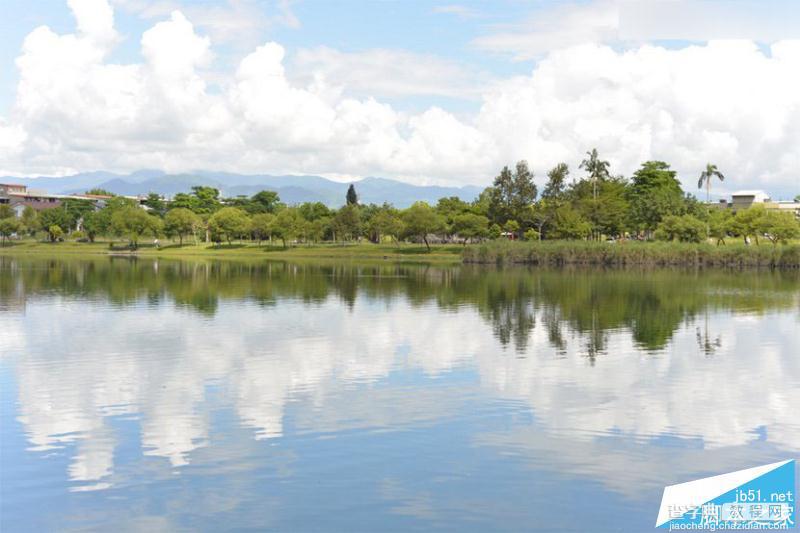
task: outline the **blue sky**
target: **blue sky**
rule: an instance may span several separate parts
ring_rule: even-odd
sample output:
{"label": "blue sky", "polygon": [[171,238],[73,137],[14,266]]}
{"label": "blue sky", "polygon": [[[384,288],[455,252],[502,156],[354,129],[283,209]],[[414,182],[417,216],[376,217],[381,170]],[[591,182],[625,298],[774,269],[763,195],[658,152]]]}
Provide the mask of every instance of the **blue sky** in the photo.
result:
{"label": "blue sky", "polygon": [[525,157],[540,174],[560,159],[574,165],[584,151],[596,146],[626,175],[647,158],[661,158],[690,175],[708,159],[735,170],[736,186],[776,188],[787,194],[798,184],[800,134],[792,124],[800,106],[792,91],[800,31],[800,1],[591,0],[570,2],[510,0],[492,2],[252,0],[4,0],[0,28],[0,172],[18,175],[56,175],[89,170],[130,171],[144,166],[175,170],[207,169],[246,172],[314,173],[345,179],[377,174],[422,183],[485,183],[498,167]]}
{"label": "blue sky", "polygon": [[[460,62],[495,76],[506,76],[529,73],[532,64],[482,50],[472,44],[472,40],[500,25],[511,23],[555,2],[532,1],[464,2],[457,3],[387,0],[348,0],[344,1],[299,1],[285,4],[297,21],[297,26],[282,20],[265,21],[253,31],[216,45],[219,65],[233,64],[255,46],[269,40],[280,42],[289,51],[305,48],[324,46],[350,52],[378,49],[399,49],[425,54],[432,54]],[[62,0],[5,0],[8,15],[0,19],[0,88],[0,110],[8,110],[13,102],[17,77],[14,60],[26,35],[38,25],[47,25],[58,33],[68,33],[74,30],[75,20],[66,2]],[[124,38],[111,57],[115,62],[140,62],[139,38],[159,17],[119,7],[115,12],[115,25]],[[194,9],[232,9],[236,3],[223,0],[201,0],[170,4],[170,7],[188,6]],[[240,4],[251,6],[267,18],[280,16],[281,4],[277,2],[259,0]],[[435,97],[418,102],[410,101],[412,105],[440,103]],[[463,102],[447,102],[457,106]],[[145,2],[157,6],[160,2]]]}

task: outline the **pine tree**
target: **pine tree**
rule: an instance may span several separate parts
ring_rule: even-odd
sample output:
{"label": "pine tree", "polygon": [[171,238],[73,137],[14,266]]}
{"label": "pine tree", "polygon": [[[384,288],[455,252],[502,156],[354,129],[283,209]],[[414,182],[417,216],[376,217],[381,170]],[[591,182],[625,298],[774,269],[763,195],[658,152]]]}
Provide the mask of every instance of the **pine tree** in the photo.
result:
{"label": "pine tree", "polygon": [[347,205],[358,205],[358,197],[353,184],[350,184],[346,194],[346,201]]}

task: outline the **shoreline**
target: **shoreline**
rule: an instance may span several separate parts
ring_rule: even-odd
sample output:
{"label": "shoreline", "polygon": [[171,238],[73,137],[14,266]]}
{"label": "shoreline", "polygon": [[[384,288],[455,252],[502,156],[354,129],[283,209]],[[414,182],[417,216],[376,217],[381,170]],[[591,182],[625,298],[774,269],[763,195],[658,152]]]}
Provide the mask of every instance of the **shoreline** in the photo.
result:
{"label": "shoreline", "polygon": [[301,245],[288,247],[251,244],[214,245],[208,244],[167,245],[156,249],[148,243],[135,251],[109,248],[109,242],[84,243],[70,242],[53,243],[38,241],[22,241],[0,247],[0,256],[76,256],[183,259],[262,259],[283,261],[322,260],[458,265],[522,265],[555,267],[567,265],[606,268],[615,268],[633,266],[656,267],[728,268],[751,269],[800,269],[800,244],[747,246],[739,242],[717,246],[705,243],[646,242],[534,241],[523,242],[495,241],[469,245],[453,244],[434,245],[429,253],[422,244],[376,244],[370,243]]}
{"label": "shoreline", "polygon": [[433,246],[429,253],[424,245],[408,244],[375,244],[369,243],[300,245],[284,248],[279,245],[236,244],[215,246],[211,244],[189,244],[182,246],[171,244],[155,248],[148,244],[136,250],[109,249],[109,242],[85,243],[68,242],[54,243],[35,241],[24,241],[0,247],[0,256],[55,256],[74,257],[78,256],[109,257],[184,259],[262,259],[278,261],[315,260],[370,261],[405,263],[462,265],[461,253],[464,246],[455,244]]}
{"label": "shoreline", "polygon": [[707,243],[687,243],[651,241],[645,242],[632,241],[615,243],[586,241],[502,242],[496,241],[477,245],[464,251],[464,264],[527,265],[555,266],[566,265],[578,265],[604,267],[625,267],[630,266],[758,269],[800,269],[800,244],[774,245],[768,243],[747,246],[741,243],[732,243],[718,246]]}

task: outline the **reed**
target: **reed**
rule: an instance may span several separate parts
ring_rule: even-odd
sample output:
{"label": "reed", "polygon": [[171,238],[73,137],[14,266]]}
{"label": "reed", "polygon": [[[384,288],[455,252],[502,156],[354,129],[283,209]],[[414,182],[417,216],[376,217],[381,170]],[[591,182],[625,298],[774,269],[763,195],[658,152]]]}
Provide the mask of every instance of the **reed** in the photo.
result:
{"label": "reed", "polygon": [[559,265],[573,264],[607,266],[645,265],[650,266],[666,266],[791,268],[800,268],[800,245],[795,244],[774,246],[770,245],[748,246],[741,243],[721,245],[669,242],[640,242],[634,241],[613,243],[582,241],[538,241],[528,242],[492,241],[465,248],[463,256],[464,263],[487,264],[514,264]]}

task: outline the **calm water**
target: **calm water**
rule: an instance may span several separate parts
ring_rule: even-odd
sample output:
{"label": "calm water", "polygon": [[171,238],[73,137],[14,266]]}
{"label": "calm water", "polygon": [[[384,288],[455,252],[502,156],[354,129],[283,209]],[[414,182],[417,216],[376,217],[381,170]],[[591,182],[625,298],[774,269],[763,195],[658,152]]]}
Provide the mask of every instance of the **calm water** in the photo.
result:
{"label": "calm water", "polygon": [[156,261],[116,259],[66,261],[0,258],[0,511],[2,531],[270,529],[284,531],[652,531],[664,485],[799,456],[800,446],[800,278],[797,273],[540,270]]}

